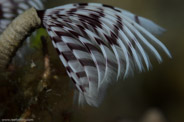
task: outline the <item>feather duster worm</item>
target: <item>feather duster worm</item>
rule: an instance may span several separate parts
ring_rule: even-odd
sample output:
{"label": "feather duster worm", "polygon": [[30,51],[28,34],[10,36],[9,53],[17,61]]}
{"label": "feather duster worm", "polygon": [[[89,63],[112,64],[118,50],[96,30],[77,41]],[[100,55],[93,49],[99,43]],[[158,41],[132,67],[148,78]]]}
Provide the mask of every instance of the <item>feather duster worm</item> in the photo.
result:
{"label": "feather duster worm", "polygon": [[58,53],[59,57],[61,61],[65,67],[69,77],[71,78],[79,92],[78,101],[81,104],[86,103],[93,106],[98,106],[101,102],[104,96],[108,84],[114,81],[118,80],[118,78],[122,76],[125,77],[129,75],[134,69],[138,69],[139,71],[143,71],[145,66],[148,70],[151,66],[149,57],[145,49],[146,48],[155,56],[158,62],[162,62],[162,58],[157,50],[154,46],[160,47],[169,57],[172,57],[170,53],[163,43],[158,40],[153,34],[160,34],[165,30],[153,22],[145,18],[137,16],[125,10],[107,5],[100,4],[96,3],[77,3],[75,4],[69,4],[62,6],[45,10],[46,11],[38,11],[38,13],[42,19],[43,25],[46,29],[52,40],[52,42]]}
{"label": "feather duster worm", "polygon": [[[78,93],[78,100],[79,104],[86,103],[93,106],[98,106],[102,101],[108,84],[118,80],[121,77],[126,77],[135,70],[142,71],[146,68],[149,70],[151,65],[148,52],[151,52],[156,58],[158,62],[162,62],[162,58],[156,48],[159,47],[170,57],[172,56],[163,43],[156,38],[153,34],[160,34],[165,30],[153,22],[145,18],[137,16],[125,10],[111,6],[97,3],[76,3],[74,4],[69,4],[41,11],[37,11],[43,26],[47,31],[52,40],[53,46],[55,47],[61,61],[65,67],[68,75],[74,83],[79,92]],[[9,14],[5,15],[4,10],[1,3],[0,10],[1,16],[10,18],[14,15]],[[19,7],[23,9],[27,8],[27,4],[20,4]],[[13,0],[9,0],[11,4]]]}

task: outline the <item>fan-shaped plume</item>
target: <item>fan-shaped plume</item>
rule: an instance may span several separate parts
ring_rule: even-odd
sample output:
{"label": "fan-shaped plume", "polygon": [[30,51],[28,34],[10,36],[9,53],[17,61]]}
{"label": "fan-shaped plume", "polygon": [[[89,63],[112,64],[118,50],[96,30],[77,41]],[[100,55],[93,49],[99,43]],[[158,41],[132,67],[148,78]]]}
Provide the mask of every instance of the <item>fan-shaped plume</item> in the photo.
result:
{"label": "fan-shaped plume", "polygon": [[[73,81],[79,92],[78,102],[81,103],[87,102],[89,104],[97,107],[102,100],[105,93],[106,88],[109,83],[117,80],[120,76],[126,77],[129,73],[135,69],[142,71],[144,70],[144,64],[148,70],[151,66],[147,52],[145,51],[145,47],[150,50],[160,63],[162,59],[156,48],[152,44],[153,41],[156,46],[161,48],[170,58],[171,55],[165,46],[155,37],[150,33],[160,34],[165,30],[151,21],[142,17],[139,17],[127,11],[114,7],[106,5],[94,3],[80,3],[78,4],[70,4],[46,10],[42,17],[44,26],[47,30],[52,40],[53,44],[57,51],[61,60],[65,67],[69,76]],[[41,12],[37,12],[42,16]]]}

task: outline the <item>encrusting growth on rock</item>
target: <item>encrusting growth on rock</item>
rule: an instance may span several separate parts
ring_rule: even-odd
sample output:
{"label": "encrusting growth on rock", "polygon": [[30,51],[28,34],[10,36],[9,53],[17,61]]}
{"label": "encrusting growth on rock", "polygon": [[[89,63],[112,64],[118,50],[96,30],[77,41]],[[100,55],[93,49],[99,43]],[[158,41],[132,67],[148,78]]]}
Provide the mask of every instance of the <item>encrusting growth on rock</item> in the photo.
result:
{"label": "encrusting growth on rock", "polygon": [[12,57],[17,50],[21,45],[24,39],[29,35],[31,31],[37,28],[41,25],[41,21],[37,14],[37,12],[35,8],[31,8],[29,9],[12,21],[12,22],[0,36],[0,69],[2,69],[6,68],[10,61],[11,61]]}

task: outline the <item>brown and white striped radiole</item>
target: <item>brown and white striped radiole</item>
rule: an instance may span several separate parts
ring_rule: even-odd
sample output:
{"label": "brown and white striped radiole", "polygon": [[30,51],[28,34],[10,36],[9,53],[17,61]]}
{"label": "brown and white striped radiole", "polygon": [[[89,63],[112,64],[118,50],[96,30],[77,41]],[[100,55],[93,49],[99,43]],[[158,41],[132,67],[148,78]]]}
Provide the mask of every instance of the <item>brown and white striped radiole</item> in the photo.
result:
{"label": "brown and white striped radiole", "polygon": [[165,30],[153,22],[145,18],[137,16],[125,10],[107,5],[96,3],[74,3],[61,6],[55,8],[47,9],[44,13],[40,14],[43,20],[43,25],[47,30],[52,40],[52,42],[57,51],[61,61],[65,67],[67,72],[69,76],[72,80],[79,91],[78,101],[80,104],[87,103],[93,106],[98,106],[101,102],[103,98],[108,84],[117,80],[121,76],[125,77],[131,72],[136,69],[143,71],[145,65],[148,70],[151,65],[148,54],[145,50],[145,47],[155,56],[159,63],[163,61],[159,53],[153,45],[153,42],[155,46],[159,47],[170,57],[172,57],[170,53],[163,43],[158,40],[153,34],[160,34]]}

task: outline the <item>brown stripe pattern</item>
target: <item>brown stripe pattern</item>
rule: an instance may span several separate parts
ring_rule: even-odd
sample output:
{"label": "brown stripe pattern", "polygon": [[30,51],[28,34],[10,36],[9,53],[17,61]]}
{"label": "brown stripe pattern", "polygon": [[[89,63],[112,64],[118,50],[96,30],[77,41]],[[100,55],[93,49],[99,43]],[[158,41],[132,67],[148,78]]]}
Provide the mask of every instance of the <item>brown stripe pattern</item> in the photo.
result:
{"label": "brown stripe pattern", "polygon": [[[98,106],[101,102],[105,93],[105,90],[108,84],[122,76],[125,77],[134,69],[141,71],[143,71],[145,66],[146,66],[148,70],[151,65],[149,58],[144,48],[145,47],[151,51],[155,56],[160,63],[162,61],[161,57],[151,42],[157,43],[155,44],[161,47],[170,57],[171,55],[167,49],[158,39],[153,36],[150,32],[162,33],[162,28],[155,24],[151,21],[142,17],[139,17],[127,11],[112,6],[95,3],[78,3],[74,4],[69,4],[62,6],[46,10],[43,17],[43,25],[47,30],[52,40],[53,44],[57,51],[62,63],[66,68],[67,73],[72,80],[79,91],[79,95],[78,100],[79,103],[88,103],[89,105]],[[144,38],[146,34],[147,38]]]}

